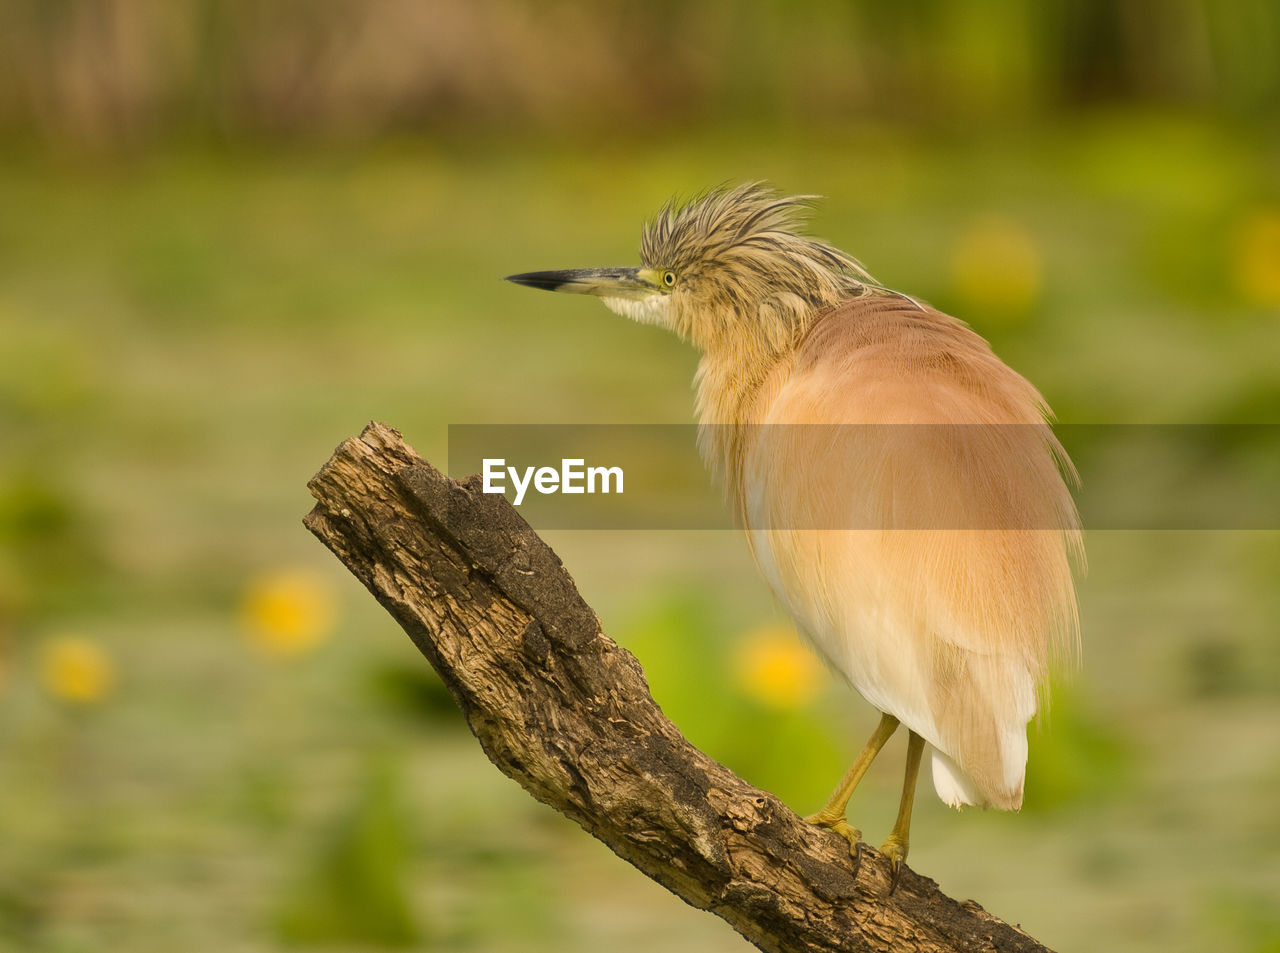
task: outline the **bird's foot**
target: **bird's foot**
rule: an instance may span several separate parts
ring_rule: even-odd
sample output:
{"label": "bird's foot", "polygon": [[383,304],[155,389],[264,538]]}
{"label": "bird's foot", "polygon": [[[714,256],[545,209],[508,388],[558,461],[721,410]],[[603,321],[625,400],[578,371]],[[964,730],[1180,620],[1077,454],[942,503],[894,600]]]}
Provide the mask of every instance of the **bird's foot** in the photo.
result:
{"label": "bird's foot", "polygon": [[881,851],[890,862],[891,872],[890,886],[887,895],[892,895],[897,887],[904,867],[909,845],[905,838],[900,838],[892,833],[882,846]]}
{"label": "bird's foot", "polygon": [[855,877],[861,862],[863,845],[861,831],[851,826],[844,816],[823,810],[803,818],[806,822],[832,830],[849,842],[851,855],[854,859],[854,869]]}
{"label": "bird's foot", "polygon": [[861,831],[851,826],[844,816],[823,810],[803,818],[808,823],[835,831],[850,842],[851,847],[861,842],[862,835]]}

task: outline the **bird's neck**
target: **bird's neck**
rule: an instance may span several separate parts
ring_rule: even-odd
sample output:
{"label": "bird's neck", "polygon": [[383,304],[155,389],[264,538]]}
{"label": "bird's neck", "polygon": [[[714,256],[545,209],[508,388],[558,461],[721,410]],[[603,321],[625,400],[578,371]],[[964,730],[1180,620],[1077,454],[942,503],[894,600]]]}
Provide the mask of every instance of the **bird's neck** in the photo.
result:
{"label": "bird's neck", "polygon": [[780,367],[787,366],[799,342],[820,310],[794,294],[782,292],[757,301],[721,302],[714,310],[720,320],[702,318],[687,337],[702,353],[695,380],[697,395],[697,413],[700,426],[733,426],[760,422],[769,402],[761,402],[762,390]]}
{"label": "bird's neck", "polygon": [[704,461],[721,483],[732,508],[741,515],[744,500],[742,485],[743,462],[749,446],[751,426],[764,422],[764,415],[788,373],[794,352],[793,348],[779,349],[762,340],[737,340],[706,347],[699,364],[695,381],[697,394],[696,407],[699,426],[698,445]]}

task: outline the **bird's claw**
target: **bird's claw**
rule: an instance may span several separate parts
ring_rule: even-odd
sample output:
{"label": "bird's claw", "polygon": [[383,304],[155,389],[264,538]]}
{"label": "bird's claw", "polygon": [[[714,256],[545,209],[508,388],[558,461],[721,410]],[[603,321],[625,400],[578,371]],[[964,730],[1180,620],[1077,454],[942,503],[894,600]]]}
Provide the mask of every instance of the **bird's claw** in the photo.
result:
{"label": "bird's claw", "polygon": [[861,863],[863,847],[861,830],[851,826],[845,817],[829,814],[821,811],[805,818],[806,822],[831,830],[847,840],[850,846],[850,854],[854,860],[854,874],[856,875]]}
{"label": "bird's claw", "polygon": [[890,886],[886,896],[892,896],[898,886],[905,863],[908,847],[907,843],[891,835],[881,847],[881,851],[890,862],[891,874]]}
{"label": "bird's claw", "polygon": [[852,846],[851,853],[853,857],[853,877],[856,879],[861,867],[864,846],[862,841],[858,840]]}

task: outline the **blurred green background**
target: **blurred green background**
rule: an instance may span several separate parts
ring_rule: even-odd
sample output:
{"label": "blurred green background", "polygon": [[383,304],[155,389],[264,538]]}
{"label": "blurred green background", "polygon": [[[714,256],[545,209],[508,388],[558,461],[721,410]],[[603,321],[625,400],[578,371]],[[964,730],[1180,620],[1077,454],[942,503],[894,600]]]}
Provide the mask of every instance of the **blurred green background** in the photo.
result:
{"label": "blurred green background", "polygon": [[[422,454],[443,465],[448,423],[688,422],[695,355],[674,339],[613,317],[596,303],[535,294],[497,280],[518,270],[634,262],[640,223],[672,194],[754,177],[824,196],[813,231],[860,256],[879,279],[965,317],[1041,389],[1065,422],[1280,422],[1280,7],[1265,0],[698,2],[4,0],[0,27],[0,949],[20,951],[366,949],[497,951],[743,950],[746,944],[715,918],[686,908],[493,770],[410,642],[302,527],[307,480],[340,441],[374,418],[393,423]],[[1280,532],[1091,532],[1082,597],[1085,661],[1033,738],[1023,812],[951,814],[930,793],[918,799],[910,864],[1059,949],[1280,951]],[[875,719],[797,645],[733,533],[549,533],[609,633],[641,658],[659,702],[696,744],[805,813],[821,804]],[[895,813],[903,741],[898,738],[853,802],[852,817],[879,844]]]}

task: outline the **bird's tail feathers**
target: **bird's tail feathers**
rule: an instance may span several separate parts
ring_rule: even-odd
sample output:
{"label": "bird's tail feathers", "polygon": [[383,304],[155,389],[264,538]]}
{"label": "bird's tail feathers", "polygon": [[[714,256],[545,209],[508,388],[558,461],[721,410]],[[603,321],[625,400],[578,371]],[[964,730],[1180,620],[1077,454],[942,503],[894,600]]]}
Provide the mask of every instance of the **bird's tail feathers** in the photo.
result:
{"label": "bird's tail feathers", "polygon": [[1006,810],[1017,810],[1021,807],[1023,788],[1020,780],[1015,790],[998,796],[994,799],[984,795],[977,786],[958,766],[951,758],[934,747],[932,753],[932,776],[935,789],[940,799],[950,807],[958,809],[967,805],[979,806],[983,808],[996,807]]}

